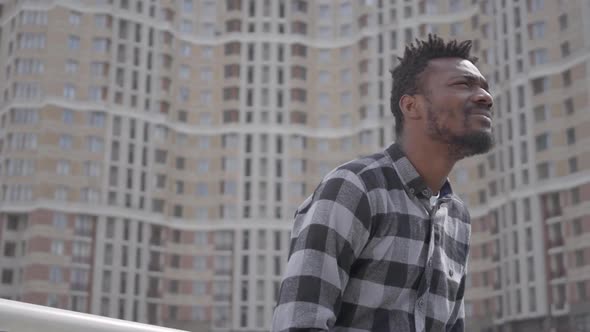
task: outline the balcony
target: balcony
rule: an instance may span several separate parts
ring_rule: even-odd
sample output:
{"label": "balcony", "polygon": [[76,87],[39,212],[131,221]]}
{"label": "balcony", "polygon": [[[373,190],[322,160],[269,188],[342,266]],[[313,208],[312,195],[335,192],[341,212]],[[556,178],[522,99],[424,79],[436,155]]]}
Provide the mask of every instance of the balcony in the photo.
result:
{"label": "balcony", "polygon": [[497,252],[493,254],[492,259],[493,262],[499,262],[500,258],[500,256],[499,252]]}
{"label": "balcony", "polygon": [[499,230],[498,224],[497,222],[493,224],[490,229],[492,235],[494,235],[498,234]]}
{"label": "balcony", "polygon": [[228,250],[232,250],[233,248],[233,244],[229,242],[226,242],[222,243],[216,243],[214,249],[217,250],[225,251]]}
{"label": "balcony", "polygon": [[215,294],[213,297],[214,301],[219,302],[230,302],[231,300],[231,294]]}
{"label": "balcony", "polygon": [[221,269],[217,270],[216,268],[215,273],[215,275],[220,275],[227,276],[231,275],[231,269]]}
{"label": "balcony", "polygon": [[156,272],[161,272],[163,269],[162,265],[160,263],[156,262],[150,262],[148,266],[149,271]]}
{"label": "balcony", "polygon": [[497,281],[495,283],[494,281],[493,288],[495,290],[499,290],[501,287],[501,282]]}
{"label": "balcony", "polygon": [[163,245],[163,241],[161,237],[151,237],[149,241],[150,244],[153,245],[159,246]]}
{"label": "balcony", "polygon": [[74,291],[86,291],[88,290],[88,286],[87,284],[77,283],[73,283],[71,284],[70,285],[70,289]]}
{"label": "balcony", "polygon": [[563,267],[559,267],[557,270],[553,271],[551,271],[550,275],[552,279],[555,279],[564,277],[566,275],[565,268]]}
{"label": "balcony", "polygon": [[184,332],[181,330],[173,329],[110,318],[60,309],[14,301],[0,299],[0,319],[2,331],[20,331],[24,332],[33,331],[55,332],[70,331],[101,332]]}
{"label": "balcony", "polygon": [[74,263],[89,264],[91,263],[91,257],[85,256],[73,256],[72,258],[72,262]]}
{"label": "balcony", "polygon": [[562,237],[549,241],[548,242],[548,248],[551,248],[560,247],[564,245],[564,241]]}
{"label": "balcony", "polygon": [[153,288],[149,288],[148,291],[147,296],[151,298],[160,298],[162,297],[162,293],[157,289]]}

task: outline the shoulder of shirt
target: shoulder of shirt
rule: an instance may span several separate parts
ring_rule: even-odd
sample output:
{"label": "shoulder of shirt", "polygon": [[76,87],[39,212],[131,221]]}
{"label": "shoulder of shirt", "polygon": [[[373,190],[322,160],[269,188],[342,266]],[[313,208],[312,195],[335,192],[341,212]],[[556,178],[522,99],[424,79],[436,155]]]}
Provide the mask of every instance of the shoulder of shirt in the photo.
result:
{"label": "shoulder of shirt", "polygon": [[359,157],[359,158],[352,160],[338,166],[325,175],[321,182],[324,182],[336,178],[342,178],[346,179],[352,177],[356,177],[364,184],[364,178],[367,173],[375,172],[379,173],[385,168],[393,169],[390,158],[383,152],[379,152],[371,155]]}
{"label": "shoulder of shirt", "polygon": [[462,199],[460,196],[453,192],[451,195],[451,199],[452,199],[454,203],[453,205],[455,209],[460,216],[462,220],[470,224],[471,218],[469,210],[469,209],[467,205]]}

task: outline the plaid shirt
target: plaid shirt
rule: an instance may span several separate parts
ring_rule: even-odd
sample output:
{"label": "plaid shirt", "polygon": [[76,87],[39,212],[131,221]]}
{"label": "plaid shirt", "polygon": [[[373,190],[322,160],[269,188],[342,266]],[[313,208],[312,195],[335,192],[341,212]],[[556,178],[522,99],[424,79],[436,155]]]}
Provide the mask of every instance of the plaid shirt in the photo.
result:
{"label": "plaid shirt", "polygon": [[346,163],[329,173],[310,197],[305,200],[296,212],[289,257],[272,323],[272,331],[464,331],[464,292],[470,233],[470,218],[465,205],[452,191],[448,180],[444,185],[435,204],[430,203],[432,193],[398,145],[394,144],[383,152]]}

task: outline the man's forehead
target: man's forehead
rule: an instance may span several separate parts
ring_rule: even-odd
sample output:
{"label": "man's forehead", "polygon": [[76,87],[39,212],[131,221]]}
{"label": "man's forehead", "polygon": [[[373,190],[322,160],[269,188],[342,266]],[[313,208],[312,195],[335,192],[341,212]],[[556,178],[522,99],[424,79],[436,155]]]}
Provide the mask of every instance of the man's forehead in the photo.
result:
{"label": "man's forehead", "polygon": [[485,79],[476,66],[470,61],[465,59],[459,58],[437,58],[429,61],[425,71],[431,74],[443,75],[447,76],[459,75],[457,76],[466,75],[480,77]]}

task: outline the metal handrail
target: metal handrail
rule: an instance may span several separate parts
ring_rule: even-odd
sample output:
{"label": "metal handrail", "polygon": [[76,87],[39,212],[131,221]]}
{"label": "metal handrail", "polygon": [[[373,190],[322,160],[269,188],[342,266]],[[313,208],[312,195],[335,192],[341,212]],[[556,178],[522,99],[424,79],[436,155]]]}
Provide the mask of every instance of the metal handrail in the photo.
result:
{"label": "metal handrail", "polygon": [[0,299],[0,332],[60,332],[67,331],[76,332],[78,331],[89,332],[187,332],[180,330],[167,328],[94,315],[26,303],[22,302]]}

